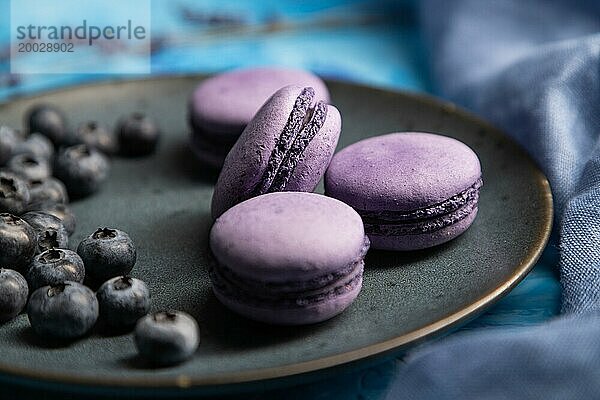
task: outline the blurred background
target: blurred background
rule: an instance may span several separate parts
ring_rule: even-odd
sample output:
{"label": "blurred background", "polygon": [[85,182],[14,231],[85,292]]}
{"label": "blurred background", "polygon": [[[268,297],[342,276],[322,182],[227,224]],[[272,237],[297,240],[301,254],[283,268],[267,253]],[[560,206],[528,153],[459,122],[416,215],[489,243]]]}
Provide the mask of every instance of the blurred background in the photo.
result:
{"label": "blurred background", "polygon": [[[324,77],[356,81],[374,85],[425,91],[429,88],[427,74],[417,31],[415,2],[407,0],[343,0],[303,1],[279,0],[254,1],[182,0],[151,0],[151,73],[157,75],[220,71],[237,67],[260,65],[284,65],[309,69]],[[90,81],[111,78],[116,76],[85,74],[10,74],[10,35],[9,30],[10,0],[0,0],[0,53],[0,99]],[[87,58],[92,57],[103,63],[115,49],[108,46],[93,46],[93,54],[81,54]],[[59,2],[55,2],[43,12],[60,16],[70,12]]]}

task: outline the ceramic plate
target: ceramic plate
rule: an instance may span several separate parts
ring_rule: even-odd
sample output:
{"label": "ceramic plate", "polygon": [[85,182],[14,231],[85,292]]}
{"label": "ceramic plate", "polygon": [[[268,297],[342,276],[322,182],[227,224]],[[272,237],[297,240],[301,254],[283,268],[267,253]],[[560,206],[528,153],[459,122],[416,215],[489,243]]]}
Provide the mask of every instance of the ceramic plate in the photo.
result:
{"label": "ceramic plate", "polygon": [[328,321],[311,326],[288,328],[266,326],[237,316],[220,305],[211,292],[207,269],[207,239],[211,223],[209,207],[216,175],[195,161],[187,146],[186,99],[203,77],[187,76],[84,86],[0,104],[0,122],[19,127],[24,109],[37,102],[53,102],[65,109],[73,125],[86,120],[97,120],[113,125],[120,115],[137,110],[146,111],[160,122],[164,135],[158,154],[146,159],[114,159],[110,179],[99,194],[73,204],[79,226],[70,243],[74,248],[84,236],[101,226],[117,227],[128,232],[138,246],[138,262],[132,274],[146,281],[151,289],[154,309],[176,308],[194,315],[201,328],[201,344],[193,360],[173,368],[149,369],[137,358],[132,335],[106,337],[97,334],[63,347],[51,347],[34,335],[24,314],[0,328],[0,376],[7,380],[66,390],[108,391],[134,389],[138,392],[192,394],[229,391],[262,384],[267,380],[284,383],[326,369],[397,352],[426,337],[437,334],[467,320],[503,296],[527,274],[546,244],[551,227],[552,203],[548,182],[526,153],[498,130],[449,104],[421,95],[394,92],[330,81],[331,96],[344,117],[340,148],[372,135],[407,130],[437,132],[457,138],[472,147],[481,159],[485,184],[481,193],[479,213],[471,228],[458,239],[430,250],[407,253],[371,251],[366,260],[364,286],[356,302],[344,313]]}

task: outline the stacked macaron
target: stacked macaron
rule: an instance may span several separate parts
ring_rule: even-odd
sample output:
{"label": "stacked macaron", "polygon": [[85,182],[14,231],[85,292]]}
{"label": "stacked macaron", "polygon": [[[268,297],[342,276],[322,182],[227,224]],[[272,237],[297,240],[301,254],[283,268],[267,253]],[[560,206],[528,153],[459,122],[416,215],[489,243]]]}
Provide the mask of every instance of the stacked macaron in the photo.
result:
{"label": "stacked macaron", "polygon": [[[337,315],[350,305],[361,289],[365,255],[369,248],[391,250],[417,250],[439,245],[460,235],[473,223],[478,210],[479,191],[482,185],[481,168],[477,155],[467,146],[458,140],[430,133],[394,133],[360,141],[333,155],[341,130],[341,117],[337,108],[327,103],[329,95],[321,81],[309,74],[295,71],[286,74],[283,70],[258,69],[230,73],[208,80],[195,91],[191,104],[190,122],[194,130],[192,145],[201,158],[209,147],[220,143],[219,152],[213,146],[214,165],[220,165],[220,157],[230,147],[214,190],[211,209],[215,222],[210,235],[210,245],[214,260],[210,275],[215,295],[228,308],[251,319],[276,324],[294,325],[319,322]],[[237,100],[235,93],[253,93],[252,85],[256,85],[256,96],[236,113],[223,106]],[[276,88],[271,87],[282,76],[296,78],[295,84]],[[324,176],[326,196],[310,193]],[[206,107],[208,92],[215,104],[221,104],[221,109]],[[261,107],[255,104],[263,97],[268,98]],[[300,77],[307,78],[310,84],[299,83]],[[266,96],[267,87],[274,92]]]}

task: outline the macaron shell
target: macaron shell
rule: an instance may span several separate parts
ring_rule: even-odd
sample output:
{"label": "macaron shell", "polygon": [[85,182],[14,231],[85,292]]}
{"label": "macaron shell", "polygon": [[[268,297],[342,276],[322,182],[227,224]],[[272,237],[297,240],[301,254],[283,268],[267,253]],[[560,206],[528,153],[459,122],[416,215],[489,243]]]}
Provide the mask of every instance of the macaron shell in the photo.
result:
{"label": "macaron shell", "polygon": [[465,190],[481,177],[481,167],[477,155],[465,144],[455,139],[435,134],[415,132],[389,134],[363,140],[345,148],[334,156],[325,176],[325,188],[327,194],[345,202],[360,210],[410,211],[426,207],[443,201],[460,192]]}
{"label": "macaron shell", "polygon": [[305,281],[338,271],[360,260],[364,254],[365,234],[362,219],[352,208],[341,202],[318,194],[298,192],[281,192],[258,196],[237,205],[217,219],[210,233],[210,245],[214,256],[219,263],[226,266],[241,277],[267,282]]}
{"label": "macaron shell", "polygon": [[[211,209],[213,218],[216,218],[232,206],[255,195],[255,190],[261,181],[272,153],[294,107],[296,100],[304,88],[300,86],[292,85],[279,90],[266,102],[246,128],[227,156],[224,163],[213,194]],[[326,118],[324,124],[305,149],[285,187],[285,191],[312,191],[318,184],[331,160],[339,137],[341,126],[341,116],[335,107],[328,105]]]}
{"label": "macaron shell", "polygon": [[334,106],[327,105],[327,118],[323,126],[305,149],[300,160],[296,166],[286,186],[286,191],[312,191],[316,187],[323,176],[333,157],[340,135],[342,123],[340,113]]}
{"label": "macaron shell", "polygon": [[339,314],[347,308],[357,298],[362,286],[362,277],[359,283],[352,290],[319,303],[309,305],[304,307],[279,309],[277,308],[260,307],[247,304],[237,301],[222,294],[217,290],[212,289],[220,302],[230,309],[251,319],[267,323],[281,325],[299,325],[315,323],[327,320]]}
{"label": "macaron shell", "polygon": [[213,218],[217,217],[234,205],[250,197],[255,188],[261,180],[271,154],[294,106],[295,101],[302,91],[302,86],[290,86],[277,92],[267,101],[248,125],[227,156],[215,187],[211,207]]}
{"label": "macaron shell", "polygon": [[329,102],[330,98],[327,87],[319,77],[307,71],[281,67],[261,67],[230,71],[208,79],[199,85],[192,95],[189,107],[190,116],[196,125],[204,129],[206,134],[214,133],[239,135],[246,125],[270,96],[282,87],[295,84],[304,87],[314,87],[317,99]]}
{"label": "macaron shell", "polygon": [[467,217],[454,224],[433,232],[424,234],[410,235],[387,236],[368,234],[372,249],[400,251],[407,251],[424,249],[442,244],[451,240],[457,237],[466,231],[473,222],[477,214],[478,209],[476,207]]}

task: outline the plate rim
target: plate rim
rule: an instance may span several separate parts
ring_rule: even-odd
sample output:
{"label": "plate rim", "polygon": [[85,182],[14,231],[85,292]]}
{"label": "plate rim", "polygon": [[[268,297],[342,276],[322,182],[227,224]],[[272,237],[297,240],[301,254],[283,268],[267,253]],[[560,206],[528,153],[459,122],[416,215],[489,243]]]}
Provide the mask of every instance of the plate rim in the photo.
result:
{"label": "plate rim", "polygon": [[[456,104],[429,94],[408,90],[381,87],[333,79],[325,79],[326,81],[379,92],[383,95],[400,95],[430,107],[439,108],[444,112],[470,121],[487,130],[494,131],[523,151],[534,169],[536,182],[542,195],[544,213],[539,237],[535,238],[535,244],[512,275],[500,285],[463,309],[425,326],[399,336],[354,350],[317,359],[275,367],[197,377],[187,374],[168,377],[136,377],[102,378],[87,376],[73,376],[63,373],[40,372],[4,364],[0,361],[0,374],[9,377],[39,381],[50,384],[64,384],[110,388],[167,388],[187,389],[239,384],[278,379],[317,371],[344,365],[370,358],[383,356],[400,350],[408,345],[439,334],[466,320],[470,319],[499,300],[520,282],[530,271],[540,257],[550,237],[553,221],[553,199],[549,182],[534,159],[511,137],[502,130]],[[13,102],[31,100],[52,94],[95,87],[127,83],[143,83],[193,78],[201,80],[212,74],[170,74],[140,78],[115,78],[55,88],[29,95],[12,96],[0,102],[0,109]]]}

